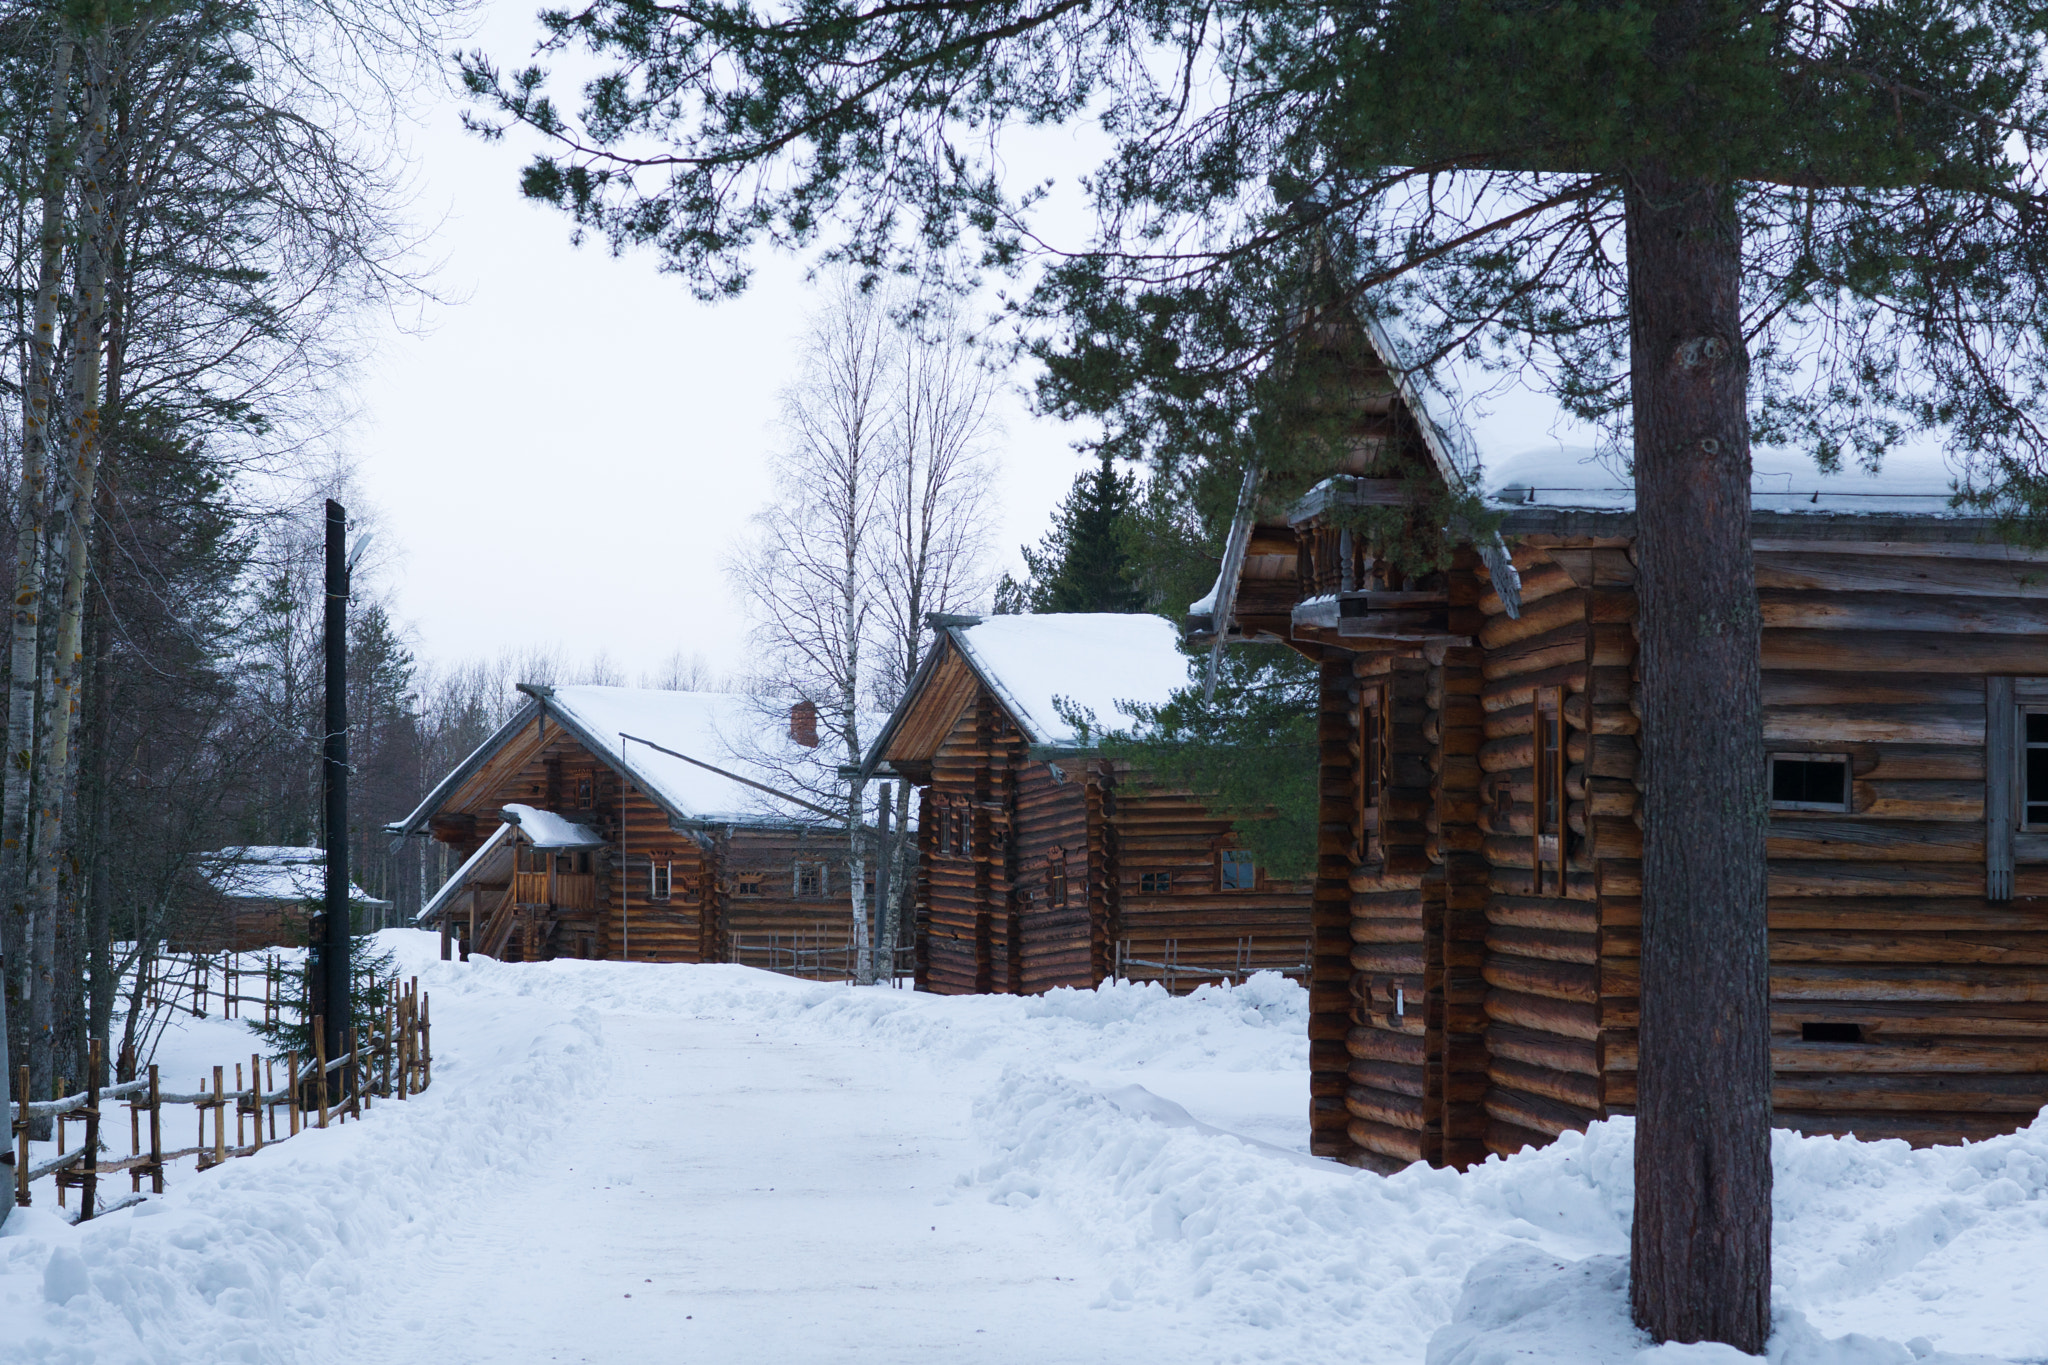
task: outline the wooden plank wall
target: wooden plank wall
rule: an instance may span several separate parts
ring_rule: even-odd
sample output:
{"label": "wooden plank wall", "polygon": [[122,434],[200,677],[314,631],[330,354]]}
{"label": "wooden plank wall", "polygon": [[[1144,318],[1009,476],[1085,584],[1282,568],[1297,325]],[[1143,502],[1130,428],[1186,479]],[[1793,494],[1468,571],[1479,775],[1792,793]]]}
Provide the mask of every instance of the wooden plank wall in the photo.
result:
{"label": "wooden plank wall", "polygon": [[[2048,677],[2048,593],[2040,561],[1996,546],[1763,542],[1757,548],[1767,749],[1850,754],[1853,782],[1850,812],[1774,811],[1769,840],[1775,1121],[1808,1132],[1904,1138],[1917,1144],[1980,1138],[2021,1127],[2048,1101],[2048,901],[2048,865],[2017,863],[2011,901],[1986,899],[1986,677]],[[1859,1042],[1806,1041],[1807,1024],[1857,1025]]]}

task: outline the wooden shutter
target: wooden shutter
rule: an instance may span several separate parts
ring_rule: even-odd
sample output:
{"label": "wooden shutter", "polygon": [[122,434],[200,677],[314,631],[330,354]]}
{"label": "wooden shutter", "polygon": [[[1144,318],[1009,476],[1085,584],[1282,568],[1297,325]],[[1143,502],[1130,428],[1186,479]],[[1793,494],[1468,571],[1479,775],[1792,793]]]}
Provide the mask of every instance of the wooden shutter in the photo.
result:
{"label": "wooden shutter", "polygon": [[2018,744],[2014,678],[1993,675],[1986,679],[1985,773],[1986,777],[1986,898],[1995,901],[2008,901],[2013,895],[2014,841],[2014,820],[2013,802]]}

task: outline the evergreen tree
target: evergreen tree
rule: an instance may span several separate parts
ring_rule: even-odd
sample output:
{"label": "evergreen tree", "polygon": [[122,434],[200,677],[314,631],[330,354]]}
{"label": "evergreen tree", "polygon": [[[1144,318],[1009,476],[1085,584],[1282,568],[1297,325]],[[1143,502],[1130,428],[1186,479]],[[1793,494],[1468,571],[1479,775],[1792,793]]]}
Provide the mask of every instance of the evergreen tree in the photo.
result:
{"label": "evergreen tree", "polygon": [[1112,457],[1104,453],[1097,469],[1079,476],[1053,515],[1053,526],[1037,548],[1021,547],[1028,574],[1021,585],[1007,575],[998,589],[998,614],[1008,608],[1036,613],[1130,613],[1155,605],[1145,601],[1132,551],[1137,495],[1137,476],[1116,470]]}

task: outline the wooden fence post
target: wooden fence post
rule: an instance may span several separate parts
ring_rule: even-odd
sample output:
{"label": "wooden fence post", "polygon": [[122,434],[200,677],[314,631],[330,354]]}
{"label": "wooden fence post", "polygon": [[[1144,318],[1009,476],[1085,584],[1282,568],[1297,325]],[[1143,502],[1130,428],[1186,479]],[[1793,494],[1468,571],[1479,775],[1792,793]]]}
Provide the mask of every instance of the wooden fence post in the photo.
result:
{"label": "wooden fence post", "polygon": [[325,1129],[328,1125],[328,1098],[324,1030],[324,1016],[315,1016],[314,1037],[316,1068],[315,1089],[318,1108],[318,1127]]}
{"label": "wooden fence post", "polygon": [[300,1128],[300,1090],[301,1086],[298,1063],[298,1054],[293,1051],[288,1054],[288,1110],[289,1136],[296,1135]]}
{"label": "wooden fence post", "polygon": [[161,1194],[164,1190],[164,1183],[160,1120],[161,1096],[159,1071],[157,1065],[152,1063],[149,1068],[150,1117],[149,1121],[152,1188],[152,1193]]}
{"label": "wooden fence post", "polygon": [[100,1109],[100,1088],[99,1077],[103,1061],[103,1044],[101,1039],[95,1038],[89,1041],[89,1071],[85,1117],[85,1136],[80,1221],[90,1220],[96,1208]]}
{"label": "wooden fence post", "polygon": [[421,1000],[422,1090],[431,1084],[431,1067],[432,1063],[431,1036],[430,998],[423,993]]}
{"label": "wooden fence post", "polygon": [[215,1141],[214,1164],[222,1164],[226,1158],[226,1146],[224,1134],[224,1124],[226,1101],[224,1090],[224,1067],[217,1065],[214,1069],[213,1104],[215,1119]]}
{"label": "wooden fence post", "polygon": [[348,1092],[347,1099],[351,1117],[359,1121],[362,1113],[361,1092],[360,1056],[358,1047],[359,1029],[352,1025],[347,1032],[348,1061],[342,1073],[348,1079]]}

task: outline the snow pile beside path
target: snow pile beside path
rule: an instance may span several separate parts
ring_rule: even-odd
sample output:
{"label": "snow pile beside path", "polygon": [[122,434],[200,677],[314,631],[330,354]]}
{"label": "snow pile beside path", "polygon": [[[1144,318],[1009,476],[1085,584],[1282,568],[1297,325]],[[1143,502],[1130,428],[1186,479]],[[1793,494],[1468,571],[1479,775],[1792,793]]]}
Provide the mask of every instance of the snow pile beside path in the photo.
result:
{"label": "snow pile beside path", "polygon": [[435,980],[436,1084],[414,1100],[378,1104],[362,1122],[303,1134],[201,1176],[187,1174],[142,1206],[74,1227],[42,1205],[16,1211],[0,1233],[0,1360],[66,1364],[100,1361],[197,1362],[268,1361],[300,1355],[294,1336],[367,1330],[371,1322],[329,1318],[339,1304],[376,1302],[382,1264],[403,1264],[469,1201],[512,1197],[522,1174],[553,1151],[549,1142],[572,1117],[567,1106],[602,1074],[601,1021],[591,1009],[536,1009],[531,1002]]}

